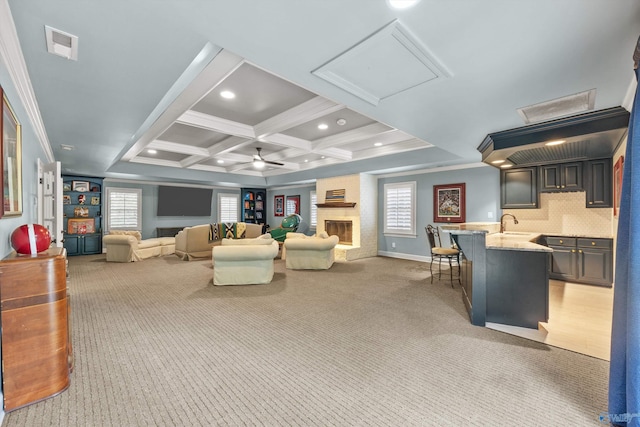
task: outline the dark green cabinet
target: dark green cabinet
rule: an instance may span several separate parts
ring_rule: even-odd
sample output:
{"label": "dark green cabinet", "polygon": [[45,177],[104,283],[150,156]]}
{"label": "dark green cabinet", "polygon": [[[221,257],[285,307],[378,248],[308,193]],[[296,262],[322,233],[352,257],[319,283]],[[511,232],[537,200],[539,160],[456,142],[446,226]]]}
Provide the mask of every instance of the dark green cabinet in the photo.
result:
{"label": "dark green cabinet", "polygon": [[526,167],[528,168],[507,169],[501,171],[501,209],[529,209],[538,207],[537,171],[537,167]]}
{"label": "dark green cabinet", "polygon": [[266,189],[244,188],[241,190],[242,196],[242,221],[247,223],[262,224],[266,224],[267,203],[266,196]]}
{"label": "dark green cabinet", "polygon": [[560,164],[539,166],[539,184],[541,192],[578,191],[583,190],[583,162],[573,162]]}
{"label": "dark green cabinet", "polygon": [[553,249],[552,258],[549,275],[551,279],[604,286],[611,286],[613,279],[613,254],[612,250],[613,244],[612,239],[598,238],[582,238],[555,236],[547,236],[546,240],[549,247]]}
{"label": "dark green cabinet", "polygon": [[592,160],[585,162],[586,186],[586,208],[609,208],[613,206],[612,201],[612,180],[611,167],[612,159],[609,158],[605,159]]}
{"label": "dark green cabinet", "polygon": [[96,254],[101,252],[102,248],[101,239],[102,241],[101,235],[93,234],[89,235],[65,235],[64,246],[67,251],[68,255]]}
{"label": "dark green cabinet", "polygon": [[67,251],[67,256],[94,254],[102,253],[102,179],[98,178],[74,176],[63,176],[63,181],[64,247]]}

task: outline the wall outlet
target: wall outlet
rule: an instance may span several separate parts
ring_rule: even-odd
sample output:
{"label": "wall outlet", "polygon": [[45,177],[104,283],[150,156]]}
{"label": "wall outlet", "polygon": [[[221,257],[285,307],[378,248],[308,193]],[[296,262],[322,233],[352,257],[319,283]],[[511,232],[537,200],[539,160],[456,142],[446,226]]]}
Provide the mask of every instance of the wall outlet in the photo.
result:
{"label": "wall outlet", "polygon": [[494,217],[493,214],[494,213],[490,211],[489,213],[488,211],[488,218],[491,219]]}
{"label": "wall outlet", "polygon": [[391,243],[391,248],[395,249],[396,247],[396,243],[394,242]]}

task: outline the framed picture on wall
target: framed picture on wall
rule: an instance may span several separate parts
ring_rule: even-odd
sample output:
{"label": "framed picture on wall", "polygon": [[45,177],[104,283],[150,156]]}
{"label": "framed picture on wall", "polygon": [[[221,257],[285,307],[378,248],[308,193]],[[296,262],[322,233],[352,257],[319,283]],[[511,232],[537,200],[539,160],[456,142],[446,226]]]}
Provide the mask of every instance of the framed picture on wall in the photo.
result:
{"label": "framed picture on wall", "polygon": [[614,166],[614,172],[613,176],[614,180],[614,204],[613,209],[614,217],[618,216],[620,208],[621,195],[623,175],[624,156],[620,156],[616,162]]}
{"label": "framed picture on wall", "polygon": [[287,196],[286,203],[286,212],[285,212],[287,216],[293,214],[300,214],[300,198],[299,194],[294,196]]}
{"label": "framed picture on wall", "polygon": [[433,192],[434,222],[457,223],[465,222],[465,206],[466,202],[465,195],[465,183],[456,183],[458,184],[438,185],[433,185]]}
{"label": "framed picture on wall", "polygon": [[278,217],[279,216],[284,216],[284,195],[276,195],[278,196],[274,196],[274,216]]}
{"label": "framed picture on wall", "polygon": [[22,214],[22,173],[21,168],[22,162],[21,143],[21,126],[4,92],[0,89],[0,121],[1,138],[0,141],[0,152],[2,153],[0,181],[3,189],[3,202],[0,212],[0,217],[5,216],[18,216]]}

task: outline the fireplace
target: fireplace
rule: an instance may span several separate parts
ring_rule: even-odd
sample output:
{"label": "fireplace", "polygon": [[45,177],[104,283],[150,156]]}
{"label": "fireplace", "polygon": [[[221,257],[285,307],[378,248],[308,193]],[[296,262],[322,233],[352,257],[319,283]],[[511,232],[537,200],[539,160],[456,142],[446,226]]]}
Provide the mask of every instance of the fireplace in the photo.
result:
{"label": "fireplace", "polygon": [[339,238],[339,244],[352,245],[352,221],[348,220],[325,220],[325,231],[330,235],[337,235]]}

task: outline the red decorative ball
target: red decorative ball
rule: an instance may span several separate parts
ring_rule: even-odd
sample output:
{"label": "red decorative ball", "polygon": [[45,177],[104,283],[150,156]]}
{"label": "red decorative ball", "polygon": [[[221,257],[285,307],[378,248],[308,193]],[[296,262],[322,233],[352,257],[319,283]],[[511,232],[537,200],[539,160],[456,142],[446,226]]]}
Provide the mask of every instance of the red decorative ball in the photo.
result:
{"label": "red decorative ball", "polygon": [[23,224],[14,230],[11,235],[11,244],[15,251],[20,254],[35,254],[48,249],[51,243],[51,237],[48,229],[41,225],[37,224]]}

